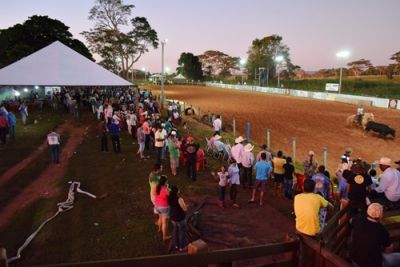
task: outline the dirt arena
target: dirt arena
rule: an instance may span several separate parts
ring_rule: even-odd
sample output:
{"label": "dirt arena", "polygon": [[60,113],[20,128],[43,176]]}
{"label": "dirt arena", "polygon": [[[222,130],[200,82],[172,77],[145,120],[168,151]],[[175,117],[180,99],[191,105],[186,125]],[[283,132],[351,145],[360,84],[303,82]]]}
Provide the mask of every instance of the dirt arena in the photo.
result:
{"label": "dirt arena", "polygon": [[[318,160],[322,163],[322,146],[328,146],[328,165],[330,170],[334,171],[345,149],[350,146],[353,150],[353,157],[360,157],[370,162],[378,159],[382,156],[387,156],[394,160],[400,160],[400,138],[383,140],[371,132],[365,137],[361,129],[346,126],[346,118],[356,112],[356,105],[284,96],[207,87],[185,86],[166,86],[166,97],[172,99],[178,99],[200,108],[204,112],[209,110],[214,113],[222,114],[224,123],[231,122],[233,117],[236,118],[237,131],[243,135],[245,134],[245,122],[251,122],[251,139],[260,144],[266,142],[266,128],[271,129],[271,146],[273,150],[282,150],[287,154],[291,155],[292,151],[291,139],[295,136],[297,141],[297,161],[303,160],[309,150],[315,150]],[[386,123],[391,127],[400,130],[400,111],[369,107],[365,107],[365,112],[374,112],[376,122]],[[161,87],[155,86],[150,88],[156,92]]]}

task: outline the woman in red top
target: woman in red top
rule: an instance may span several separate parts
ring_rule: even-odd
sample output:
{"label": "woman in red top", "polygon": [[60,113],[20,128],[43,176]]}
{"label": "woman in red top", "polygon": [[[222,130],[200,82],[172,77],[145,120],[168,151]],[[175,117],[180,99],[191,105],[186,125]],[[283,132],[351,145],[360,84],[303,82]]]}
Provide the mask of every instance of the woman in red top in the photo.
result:
{"label": "woman in red top", "polygon": [[156,213],[159,215],[158,226],[158,231],[162,231],[163,241],[167,240],[172,237],[168,236],[167,237],[168,223],[170,208],[168,199],[169,195],[169,191],[167,181],[167,177],[164,175],[162,175],[157,185],[154,189],[153,193],[155,209]]}

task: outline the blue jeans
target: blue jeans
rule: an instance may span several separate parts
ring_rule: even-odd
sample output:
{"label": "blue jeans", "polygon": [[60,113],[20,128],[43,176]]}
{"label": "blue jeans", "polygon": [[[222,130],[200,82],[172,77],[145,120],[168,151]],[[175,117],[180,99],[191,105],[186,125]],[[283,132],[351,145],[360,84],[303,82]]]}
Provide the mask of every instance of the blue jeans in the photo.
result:
{"label": "blue jeans", "polygon": [[225,199],[225,197],[226,187],[218,186],[219,198],[217,198],[221,201],[224,201]]}
{"label": "blue jeans", "polygon": [[173,237],[174,237],[173,241],[175,242],[175,246],[179,249],[184,249],[184,248],[186,245],[186,224],[185,220],[179,221],[172,221],[171,219],[171,221],[173,225]]}
{"label": "blue jeans", "polygon": [[284,192],[286,197],[290,197],[294,194],[292,192],[293,184],[293,180],[289,179],[286,179],[285,177],[284,182]]}
{"label": "blue jeans", "polygon": [[52,162],[55,163],[59,163],[59,159],[60,145],[50,145],[51,153]]}

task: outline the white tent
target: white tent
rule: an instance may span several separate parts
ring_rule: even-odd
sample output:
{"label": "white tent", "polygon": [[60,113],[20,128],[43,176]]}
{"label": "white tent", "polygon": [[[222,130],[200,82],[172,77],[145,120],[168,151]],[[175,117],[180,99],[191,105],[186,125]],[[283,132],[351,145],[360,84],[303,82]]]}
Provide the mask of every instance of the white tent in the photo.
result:
{"label": "white tent", "polygon": [[128,86],[132,84],[88,59],[77,52],[58,41],[57,41],[10,65],[0,69],[0,85],[17,86],[15,85],[28,86],[30,85],[35,86]]}
{"label": "white tent", "polygon": [[176,80],[186,80],[186,78],[181,74],[179,74],[172,79]]}

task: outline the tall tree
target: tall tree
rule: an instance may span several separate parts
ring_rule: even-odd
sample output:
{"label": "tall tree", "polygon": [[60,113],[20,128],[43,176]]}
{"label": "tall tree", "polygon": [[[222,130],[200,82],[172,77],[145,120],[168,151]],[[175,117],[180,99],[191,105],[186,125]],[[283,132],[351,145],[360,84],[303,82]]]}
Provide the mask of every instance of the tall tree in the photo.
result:
{"label": "tall tree", "polygon": [[196,81],[201,80],[203,80],[203,75],[202,66],[198,56],[195,56],[191,53],[182,53],[178,61],[178,65],[177,72],[180,74],[184,75],[186,78],[191,79]]}
{"label": "tall tree", "polygon": [[362,59],[360,59],[358,60],[347,63],[349,64],[346,65],[350,67],[350,71],[352,72],[354,76],[358,76],[362,74],[372,67],[370,60]]}
{"label": "tall tree", "polygon": [[[118,65],[123,77],[128,78],[128,73],[134,63],[138,61],[144,53],[148,52],[150,47],[158,48],[158,38],[157,33],[150,25],[145,17],[135,17],[131,18],[132,10],[135,5],[126,5],[120,0],[96,0],[95,4],[89,13],[89,19],[95,22],[94,28],[87,31],[82,32],[89,44],[91,51],[100,55],[107,64],[104,66],[112,66],[111,70],[115,70]],[[123,31],[122,28],[128,28],[128,31]]]}
{"label": "tall tree", "polygon": [[220,51],[214,50],[209,50],[198,56],[200,61],[202,65],[203,72],[208,76],[228,76],[232,74],[232,71],[239,69],[239,58],[230,56]]}
{"label": "tall tree", "polygon": [[[276,72],[278,68],[282,71],[283,69],[286,76],[292,76],[294,71],[295,67],[291,62],[289,51],[289,49],[286,45],[282,43],[282,37],[278,35],[270,35],[272,36],[267,36],[261,39],[257,39],[253,40],[252,44],[247,53],[248,54],[248,58],[246,66],[248,73],[250,77],[255,78],[255,73],[259,73],[259,68],[264,68],[269,77],[263,77],[269,79],[276,77]],[[285,62],[278,63],[274,60],[278,56],[282,56]]]}
{"label": "tall tree", "polygon": [[8,65],[48,45],[57,40],[91,60],[94,60],[89,50],[81,41],[74,39],[72,34],[69,31],[69,27],[60,21],[55,19],[52,19],[47,16],[38,16],[36,15],[31,17],[22,24],[17,24],[9,28],[0,30],[0,68]]}

